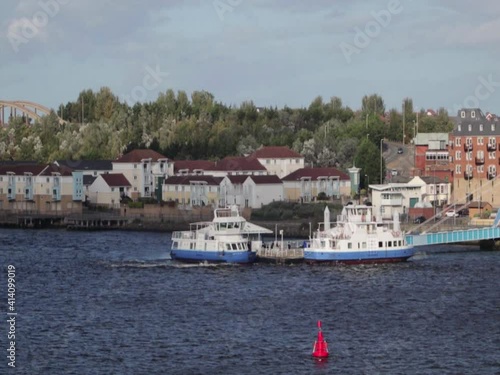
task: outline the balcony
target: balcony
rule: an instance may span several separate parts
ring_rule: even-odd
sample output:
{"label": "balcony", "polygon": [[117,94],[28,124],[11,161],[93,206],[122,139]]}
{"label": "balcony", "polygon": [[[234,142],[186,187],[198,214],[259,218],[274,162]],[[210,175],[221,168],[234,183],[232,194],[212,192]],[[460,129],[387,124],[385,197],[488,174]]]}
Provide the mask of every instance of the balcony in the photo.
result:
{"label": "balcony", "polygon": [[467,180],[471,180],[473,177],[473,172],[464,172],[464,179]]}
{"label": "balcony", "polygon": [[[488,143],[487,146],[487,150],[490,151],[496,151],[496,144],[494,143]],[[499,146],[500,148],[500,145]]]}
{"label": "balcony", "polygon": [[470,144],[464,144],[464,151],[471,151],[473,150],[473,146],[471,142]]}
{"label": "balcony", "polygon": [[488,180],[492,180],[496,178],[496,172],[487,172],[487,178]]}
{"label": "balcony", "polygon": [[475,162],[477,165],[481,165],[485,163],[485,161],[484,157],[477,157],[475,158]]}

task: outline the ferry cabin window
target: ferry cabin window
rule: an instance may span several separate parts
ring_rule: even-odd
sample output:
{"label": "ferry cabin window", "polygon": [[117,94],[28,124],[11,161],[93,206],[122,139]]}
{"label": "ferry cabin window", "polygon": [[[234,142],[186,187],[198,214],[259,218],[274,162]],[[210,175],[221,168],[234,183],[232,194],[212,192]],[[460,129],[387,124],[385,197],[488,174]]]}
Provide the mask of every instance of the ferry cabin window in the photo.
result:
{"label": "ferry cabin window", "polygon": [[383,248],[383,242],[381,241],[379,241],[378,246],[379,248]]}
{"label": "ferry cabin window", "polygon": [[232,245],[232,249],[235,250],[237,250],[237,246],[236,243],[233,243]]}
{"label": "ferry cabin window", "polygon": [[231,245],[230,244],[226,244],[226,248],[227,250],[231,250]]}
{"label": "ferry cabin window", "polygon": [[392,242],[390,241],[387,242],[387,247],[392,247]]}
{"label": "ferry cabin window", "polygon": [[393,243],[394,247],[397,247],[397,241],[394,241]]}
{"label": "ferry cabin window", "polygon": [[352,249],[352,244],[350,241],[348,244],[348,249]]}
{"label": "ferry cabin window", "polygon": [[400,239],[398,242],[398,246],[402,246],[402,242]]}
{"label": "ferry cabin window", "polygon": [[362,243],[362,248],[365,249],[367,248],[367,243],[365,242]]}

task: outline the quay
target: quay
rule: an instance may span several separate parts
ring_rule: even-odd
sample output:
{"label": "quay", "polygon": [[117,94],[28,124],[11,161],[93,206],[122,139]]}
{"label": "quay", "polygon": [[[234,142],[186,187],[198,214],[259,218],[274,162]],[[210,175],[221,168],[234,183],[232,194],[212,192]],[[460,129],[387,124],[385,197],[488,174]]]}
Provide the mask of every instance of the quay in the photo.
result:
{"label": "quay", "polygon": [[257,262],[279,264],[281,265],[286,264],[292,264],[304,262],[304,244],[307,244],[307,241],[276,241],[278,242],[263,243],[261,247],[256,249],[257,257]]}

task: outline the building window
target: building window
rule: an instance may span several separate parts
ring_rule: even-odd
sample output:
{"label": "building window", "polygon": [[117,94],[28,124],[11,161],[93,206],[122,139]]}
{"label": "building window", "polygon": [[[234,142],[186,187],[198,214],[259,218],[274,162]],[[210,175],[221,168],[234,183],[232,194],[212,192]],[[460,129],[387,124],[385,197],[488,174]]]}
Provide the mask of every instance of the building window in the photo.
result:
{"label": "building window", "polygon": [[458,131],[461,132],[461,126],[459,123],[458,127]]}
{"label": "building window", "polygon": [[483,130],[483,124],[480,124],[479,127],[480,132],[484,131]]}
{"label": "building window", "polygon": [[111,192],[114,192],[115,190],[115,188],[113,186],[111,189]]}
{"label": "building window", "polygon": [[478,145],[483,145],[484,143],[484,141],[483,137],[478,137],[477,142]]}
{"label": "building window", "polygon": [[471,132],[472,130],[472,124],[469,124],[468,127],[468,131]]}
{"label": "building window", "polygon": [[473,118],[477,117],[475,115],[475,111],[471,111],[471,117]]}
{"label": "building window", "polygon": [[461,160],[461,151],[456,151],[456,160]]}
{"label": "building window", "polygon": [[494,131],[495,131],[495,124],[491,124],[491,130]]}
{"label": "building window", "polygon": [[496,153],[495,151],[491,151],[488,153],[489,159],[496,159]]}
{"label": "building window", "polygon": [[465,116],[465,111],[461,111],[461,118],[465,118],[466,114]]}

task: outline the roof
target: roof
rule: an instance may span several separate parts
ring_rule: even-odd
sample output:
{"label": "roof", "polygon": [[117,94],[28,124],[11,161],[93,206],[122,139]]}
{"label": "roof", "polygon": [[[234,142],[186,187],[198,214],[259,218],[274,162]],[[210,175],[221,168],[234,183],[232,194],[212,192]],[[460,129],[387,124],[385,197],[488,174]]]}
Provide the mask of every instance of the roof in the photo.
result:
{"label": "roof", "polygon": [[415,144],[418,145],[429,145],[430,142],[433,141],[445,142],[447,144],[449,141],[449,133],[418,133],[415,138]]}
{"label": "roof", "polygon": [[5,161],[0,161],[0,167],[5,166],[26,165],[36,165],[40,164],[36,161],[23,161],[7,160],[3,160]]}
{"label": "roof", "polygon": [[255,184],[282,184],[282,182],[280,178],[276,175],[251,175],[245,177],[249,178],[253,180]]}
{"label": "roof", "polygon": [[446,184],[451,183],[439,177],[435,176],[420,176],[421,179],[428,185],[442,184]]}
{"label": "roof", "polygon": [[56,160],[55,163],[61,166],[65,166],[77,171],[86,170],[93,170],[112,171],[112,160]]}
{"label": "roof", "polygon": [[158,161],[158,159],[167,159],[165,156],[153,150],[147,149],[136,149],[128,153],[113,161],[115,163],[138,163],[145,159],[151,159],[154,161]]}
{"label": "roof", "polygon": [[265,146],[253,152],[249,157],[250,158],[272,159],[285,158],[303,158],[302,155],[292,150],[285,146]]}
{"label": "roof", "polygon": [[47,166],[47,165],[38,164],[32,165],[13,164],[9,165],[4,165],[2,162],[0,165],[0,175],[5,175],[10,172],[19,175],[23,175],[26,173],[30,173],[36,176],[40,174]]}
{"label": "roof", "polygon": [[227,157],[217,162],[208,170],[217,171],[267,171],[265,167],[256,159],[252,158],[238,157]]}
{"label": "roof", "polygon": [[247,179],[249,175],[229,175],[227,176],[226,176],[232,184],[243,184],[243,182]]}
{"label": "roof", "polygon": [[62,176],[72,176],[72,174],[73,170],[71,168],[64,166],[59,166],[56,164],[48,164],[44,170],[38,175],[43,176],[50,176],[56,173],[61,175]]}
{"label": "roof", "polygon": [[468,205],[468,209],[469,208],[477,209],[482,208],[480,209],[488,207],[486,206],[491,206],[491,204],[487,202],[483,201],[479,202],[477,201],[473,201]]}
{"label": "roof", "polygon": [[108,186],[112,187],[116,187],[131,186],[130,182],[128,180],[123,174],[119,173],[115,174],[101,174],[100,177],[106,182]]}
{"label": "roof", "polygon": [[342,180],[350,180],[349,175],[337,169],[332,167],[316,168],[306,167],[293,172],[282,179],[284,181],[294,181],[299,180],[303,178],[310,178],[316,180],[321,177],[338,177]]}
{"label": "roof", "polygon": [[195,170],[205,170],[209,169],[215,165],[215,162],[203,160],[178,160],[180,161],[175,161],[173,162],[174,166],[174,173],[178,173],[181,170],[188,170],[188,172],[192,172]]}
{"label": "roof", "polygon": [[82,181],[84,186],[87,185],[92,185],[92,184],[95,180],[97,178],[96,176],[88,175],[83,175],[83,181]]}
{"label": "roof", "polygon": [[204,182],[210,185],[219,185],[223,178],[221,177],[216,177],[209,175],[184,175],[180,176],[173,176],[169,177],[164,181],[164,185],[189,185],[193,182]]}

